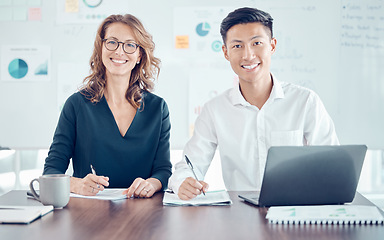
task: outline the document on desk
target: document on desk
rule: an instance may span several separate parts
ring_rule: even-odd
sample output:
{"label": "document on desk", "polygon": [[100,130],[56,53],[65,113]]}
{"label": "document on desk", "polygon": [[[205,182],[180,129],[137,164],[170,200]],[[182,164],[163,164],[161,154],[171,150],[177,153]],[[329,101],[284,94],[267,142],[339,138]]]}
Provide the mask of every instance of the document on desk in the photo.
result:
{"label": "document on desk", "polygon": [[26,224],[28,224],[41,217],[53,211],[54,207],[50,205],[48,206],[20,206],[4,205],[0,205],[0,223]]}
{"label": "document on desk", "polygon": [[323,205],[319,206],[292,206],[270,207],[266,216],[270,223],[285,224],[383,224],[384,220],[383,216],[376,206],[348,205]]}
{"label": "document on desk", "polygon": [[95,196],[86,196],[72,193],[71,192],[70,197],[83,198],[93,199],[104,200],[117,200],[126,199],[127,197],[127,195],[123,194],[123,191],[127,189],[125,188],[107,188],[102,191],[98,192]]}
{"label": "document on desk", "polygon": [[208,191],[204,196],[203,194],[199,195],[195,198],[190,200],[181,200],[177,195],[173,193],[167,192],[164,193],[163,201],[163,205],[168,206],[201,206],[208,205],[217,206],[228,205],[232,204],[232,202],[227,191],[225,190],[220,190],[218,191]]}

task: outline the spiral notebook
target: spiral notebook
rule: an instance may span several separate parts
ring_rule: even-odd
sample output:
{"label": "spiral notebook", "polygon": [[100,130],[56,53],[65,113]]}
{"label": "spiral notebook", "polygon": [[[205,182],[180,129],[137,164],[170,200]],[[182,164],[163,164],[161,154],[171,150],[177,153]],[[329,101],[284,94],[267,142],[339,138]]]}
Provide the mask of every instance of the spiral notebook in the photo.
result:
{"label": "spiral notebook", "polygon": [[384,218],[379,209],[375,206],[351,205],[320,205],[318,206],[292,206],[270,207],[266,216],[266,217],[270,223],[281,224],[347,224],[351,225],[358,224],[384,224]]}

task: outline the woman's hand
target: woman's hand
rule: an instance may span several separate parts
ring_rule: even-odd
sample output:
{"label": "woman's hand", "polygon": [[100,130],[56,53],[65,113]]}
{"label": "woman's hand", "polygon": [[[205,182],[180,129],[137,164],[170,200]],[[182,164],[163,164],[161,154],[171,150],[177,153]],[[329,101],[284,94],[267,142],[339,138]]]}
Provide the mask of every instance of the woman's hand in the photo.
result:
{"label": "woman's hand", "polygon": [[123,192],[123,194],[127,194],[128,198],[133,197],[137,197],[148,198],[152,197],[154,193],[158,191],[162,188],[162,184],[161,183],[158,179],[154,178],[143,179],[141,178],[136,178],[130,187]]}
{"label": "woman's hand", "polygon": [[109,185],[109,178],[107,177],[102,176],[98,176],[94,174],[88,174],[86,177],[82,178],[71,177],[70,180],[70,191],[77,194],[88,196],[95,196],[99,191],[103,191],[104,187],[108,187]]}

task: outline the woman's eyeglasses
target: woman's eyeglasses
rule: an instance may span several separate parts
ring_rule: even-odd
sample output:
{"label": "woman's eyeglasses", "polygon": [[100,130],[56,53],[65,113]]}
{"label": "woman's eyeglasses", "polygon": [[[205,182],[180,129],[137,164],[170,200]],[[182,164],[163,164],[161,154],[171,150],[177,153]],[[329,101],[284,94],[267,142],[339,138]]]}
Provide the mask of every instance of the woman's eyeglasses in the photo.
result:
{"label": "woman's eyeglasses", "polygon": [[124,42],[120,42],[113,38],[108,38],[110,39],[103,39],[104,44],[108,51],[114,51],[122,44],[124,52],[128,54],[133,54],[137,49],[140,45],[132,41]]}

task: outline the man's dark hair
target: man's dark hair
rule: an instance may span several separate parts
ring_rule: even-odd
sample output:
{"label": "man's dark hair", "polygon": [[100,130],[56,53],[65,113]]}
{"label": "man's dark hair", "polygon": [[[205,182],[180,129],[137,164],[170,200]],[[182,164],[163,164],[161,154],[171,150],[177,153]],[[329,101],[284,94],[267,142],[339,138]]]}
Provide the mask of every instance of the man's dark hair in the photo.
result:
{"label": "man's dark hair", "polygon": [[242,24],[258,22],[262,24],[269,30],[271,39],[273,38],[273,32],[272,27],[273,23],[273,19],[270,15],[270,14],[255,8],[243,7],[245,8],[240,8],[228,14],[228,16],[224,19],[223,20],[220,27],[220,31],[224,44],[226,44],[226,39],[227,31],[232,27],[235,25]]}

